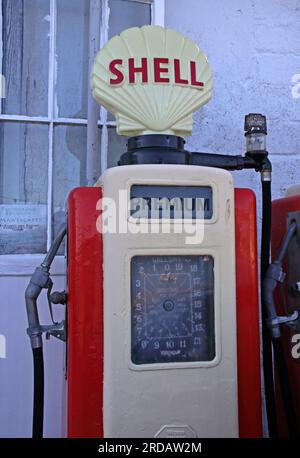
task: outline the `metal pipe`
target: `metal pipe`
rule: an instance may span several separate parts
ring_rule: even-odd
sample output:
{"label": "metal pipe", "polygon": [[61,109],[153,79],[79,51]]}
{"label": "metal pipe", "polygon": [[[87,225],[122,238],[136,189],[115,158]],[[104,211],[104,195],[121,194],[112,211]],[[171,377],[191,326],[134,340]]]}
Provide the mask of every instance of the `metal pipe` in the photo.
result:
{"label": "metal pipe", "polygon": [[291,321],[298,317],[298,312],[288,317],[278,317],[276,311],[274,297],[274,292],[278,282],[282,281],[282,264],[290,242],[297,230],[297,226],[296,222],[292,222],[288,228],[280,246],[279,250],[275,259],[269,266],[266,271],[265,277],[263,283],[263,298],[265,309],[265,326],[270,326],[274,355],[274,359],[276,364],[279,383],[286,419],[290,437],[298,437],[297,424],[297,419],[293,404],[293,402],[286,363],[281,338],[280,323]]}
{"label": "metal pipe", "polygon": [[44,329],[50,327],[40,326],[37,304],[37,300],[43,288],[48,288],[52,286],[52,282],[49,271],[54,258],[65,235],[67,229],[65,224],[60,230],[56,238],[52,244],[41,266],[36,268],[25,291],[25,299],[28,322],[28,327],[27,332],[29,336],[31,344],[33,356],[34,378],[34,392],[33,415],[32,438],[43,438],[43,433],[44,398],[44,370],[43,349],[42,334]]}
{"label": "metal pipe", "polygon": [[295,234],[297,230],[297,226],[296,222],[292,222],[288,228],[279,248],[277,255],[274,261],[269,266],[266,271],[264,276],[263,287],[263,298],[267,315],[266,320],[271,328],[272,335],[274,339],[280,338],[280,325],[276,311],[274,297],[274,292],[276,287],[282,276],[282,264],[290,242],[292,238]]}
{"label": "metal pipe", "polygon": [[189,164],[192,165],[213,167],[220,168],[228,170],[240,170],[244,169],[246,164],[248,167],[246,168],[255,168],[255,164],[253,160],[245,158],[240,155],[229,155],[206,153],[201,153],[191,152]]}
{"label": "metal pipe", "polygon": [[41,265],[41,267],[46,268],[44,269],[49,270],[55,256],[64,237],[65,237],[67,230],[67,226],[63,225],[59,231],[48,252],[44,260]]}
{"label": "metal pipe", "polygon": [[[88,102],[87,125],[87,154],[86,177],[87,186],[93,186],[97,178],[96,163],[97,157],[100,153],[98,150],[98,127],[97,127],[99,116],[99,108],[92,95],[92,91],[88,91]],[[100,36],[101,0],[90,0],[89,23],[89,56],[88,65],[90,74],[93,64],[95,56],[100,46]]]}
{"label": "metal pipe", "polygon": [[294,220],[290,225],[281,243],[276,259],[277,262],[282,263],[290,242],[292,238],[296,233],[297,228],[297,224]]}
{"label": "metal pipe", "polygon": [[25,291],[25,299],[28,322],[28,327],[27,332],[30,338],[32,348],[42,348],[42,331],[41,331],[37,307],[37,300],[43,288],[47,287],[50,279],[48,270],[40,266],[41,267],[36,268]]}

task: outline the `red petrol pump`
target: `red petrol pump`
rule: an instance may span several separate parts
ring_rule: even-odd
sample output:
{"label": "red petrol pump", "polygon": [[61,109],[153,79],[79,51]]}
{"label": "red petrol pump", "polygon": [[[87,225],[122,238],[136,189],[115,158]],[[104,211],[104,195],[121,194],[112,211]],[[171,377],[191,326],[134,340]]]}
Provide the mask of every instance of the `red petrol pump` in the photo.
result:
{"label": "red petrol pump", "polygon": [[[266,117],[256,114],[247,115],[245,123],[247,151],[243,157],[189,152],[185,150],[183,136],[192,132],[192,113],[210,99],[212,92],[212,75],[206,57],[193,42],[175,31],[154,26],[129,29],[112,38],[96,56],[92,74],[92,86],[95,99],[116,115],[117,133],[129,136],[127,152],[120,157],[119,166],[104,172],[94,187],[77,188],[68,195],[67,228],[63,228],[42,265],[35,271],[26,293],[29,329],[35,364],[35,398],[33,436],[42,435],[43,399],[42,332],[67,340],[67,437],[262,437],[262,414],[260,364],[258,263],[255,194],[250,189],[235,189],[230,170],[254,169],[261,173],[263,193],[262,277],[268,268],[271,167],[265,145]],[[40,326],[35,302],[42,288],[47,288],[50,303],[67,303],[67,335],[64,322]],[[51,293],[49,269],[58,246],[67,232],[67,293]],[[272,418],[274,399],[270,337],[265,324],[263,330],[264,368],[268,411]]]}
{"label": "red petrol pump", "polygon": [[[299,435],[300,425],[300,399],[299,394],[300,372],[300,338],[299,315],[299,253],[300,244],[299,235],[299,223],[300,197],[299,186],[292,186],[286,193],[285,197],[273,201],[272,206],[273,221],[272,230],[272,262],[267,273],[266,282],[271,293],[276,292],[270,298],[269,303],[270,311],[269,316],[273,323],[273,333],[280,346],[282,356],[276,360],[276,394],[277,408],[280,413],[279,418],[279,431],[280,437],[287,437],[292,430],[294,436]],[[285,393],[285,384],[281,381],[284,373],[290,388],[289,392]],[[289,406],[288,410],[283,408],[282,395],[284,395]],[[281,330],[279,326],[282,322],[286,324]]]}

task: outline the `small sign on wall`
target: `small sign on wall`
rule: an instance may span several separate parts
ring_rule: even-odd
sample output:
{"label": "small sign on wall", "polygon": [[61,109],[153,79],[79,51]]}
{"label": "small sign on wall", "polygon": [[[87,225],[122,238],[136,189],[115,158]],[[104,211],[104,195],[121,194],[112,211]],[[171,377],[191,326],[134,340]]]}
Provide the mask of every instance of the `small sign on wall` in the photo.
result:
{"label": "small sign on wall", "polygon": [[0,205],[0,254],[23,254],[46,253],[47,214],[47,209],[46,205],[36,204],[38,205]]}

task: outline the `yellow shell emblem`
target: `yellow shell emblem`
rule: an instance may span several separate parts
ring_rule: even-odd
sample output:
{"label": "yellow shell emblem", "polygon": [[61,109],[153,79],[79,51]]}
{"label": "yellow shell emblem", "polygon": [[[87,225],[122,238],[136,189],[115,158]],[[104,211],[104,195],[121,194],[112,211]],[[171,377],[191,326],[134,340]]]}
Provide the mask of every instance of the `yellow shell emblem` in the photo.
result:
{"label": "yellow shell emblem", "polygon": [[115,115],[118,134],[129,136],[155,133],[159,134],[188,135],[192,133],[192,113],[211,99],[213,86],[212,73],[206,57],[195,43],[174,30],[163,28],[159,26],[145,26],[140,28],[135,27],[126,30],[109,40],[96,56],[92,71],[91,82],[93,94],[95,100]]}

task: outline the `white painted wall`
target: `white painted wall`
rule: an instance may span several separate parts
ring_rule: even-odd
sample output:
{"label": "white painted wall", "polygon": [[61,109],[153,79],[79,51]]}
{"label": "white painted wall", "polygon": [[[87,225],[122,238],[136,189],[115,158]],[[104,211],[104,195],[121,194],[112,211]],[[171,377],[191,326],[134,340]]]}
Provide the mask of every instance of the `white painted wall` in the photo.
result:
{"label": "white painted wall", "polygon": [[[2,256],[0,260],[0,335],[5,336],[6,346],[6,358],[0,358],[0,437],[31,437],[32,427],[33,381],[33,369],[32,356],[29,339],[26,333],[27,321],[24,294],[34,268],[42,262],[42,256],[16,255],[18,256]],[[62,406],[63,400],[63,392],[64,344],[56,339],[44,342],[45,372],[45,437],[60,437],[64,423]],[[65,270],[63,259],[62,257],[56,259],[52,267],[54,286],[53,291],[64,289],[65,280],[63,274]],[[43,292],[39,301],[40,320],[42,324],[51,324],[45,292]],[[55,306],[57,310],[54,310],[55,318],[60,321],[63,315],[62,306]],[[21,269],[24,275],[19,275]]]}
{"label": "white painted wall", "polygon": [[[292,98],[292,75],[300,73],[300,0],[210,0],[166,0],[166,26],[176,29],[197,42],[207,56],[214,73],[214,94],[212,100],[194,116],[194,133],[187,141],[187,149],[208,152],[239,154],[244,153],[244,144],[243,129],[244,115],[250,112],[260,112],[267,116],[269,132],[267,142],[274,169],[273,194],[275,198],[281,196],[291,184],[300,183],[300,98],[296,99]],[[259,178],[254,172],[239,172],[236,181],[237,185],[244,187],[249,186],[259,189]]]}

